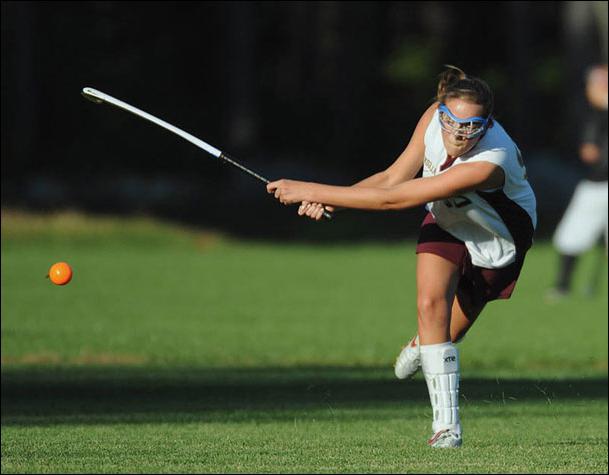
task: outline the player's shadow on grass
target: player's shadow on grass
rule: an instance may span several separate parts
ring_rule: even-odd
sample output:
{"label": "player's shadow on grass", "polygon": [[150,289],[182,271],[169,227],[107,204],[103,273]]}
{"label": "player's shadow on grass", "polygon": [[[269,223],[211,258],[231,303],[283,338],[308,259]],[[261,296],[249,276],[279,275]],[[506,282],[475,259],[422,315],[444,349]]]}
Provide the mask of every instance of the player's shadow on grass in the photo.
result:
{"label": "player's shadow on grass", "polygon": [[[2,425],[49,425],[67,423],[133,423],[190,421],[290,420],[299,415],[315,413],[315,417],[331,417],[342,409],[361,409],[341,416],[354,418],[381,417],[376,408],[399,409],[404,406],[427,408],[429,404],[426,386],[420,375],[411,381],[396,381],[388,368],[290,368],[230,369],[106,367],[80,367],[76,368],[2,369]],[[461,386],[461,406],[465,409],[470,403],[513,407],[520,402],[537,401],[545,405],[568,400],[607,399],[607,378],[546,379],[463,379]],[[390,410],[386,417],[394,417]]]}

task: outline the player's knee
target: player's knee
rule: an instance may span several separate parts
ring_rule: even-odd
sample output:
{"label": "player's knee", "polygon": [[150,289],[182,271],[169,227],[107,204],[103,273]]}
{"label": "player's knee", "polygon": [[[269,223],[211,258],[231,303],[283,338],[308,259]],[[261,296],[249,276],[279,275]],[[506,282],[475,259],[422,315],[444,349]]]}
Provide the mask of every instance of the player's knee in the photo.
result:
{"label": "player's knee", "polygon": [[418,316],[419,322],[423,324],[431,325],[437,324],[444,325],[449,318],[448,305],[446,299],[432,296],[425,295],[423,296],[419,296],[417,300]]}

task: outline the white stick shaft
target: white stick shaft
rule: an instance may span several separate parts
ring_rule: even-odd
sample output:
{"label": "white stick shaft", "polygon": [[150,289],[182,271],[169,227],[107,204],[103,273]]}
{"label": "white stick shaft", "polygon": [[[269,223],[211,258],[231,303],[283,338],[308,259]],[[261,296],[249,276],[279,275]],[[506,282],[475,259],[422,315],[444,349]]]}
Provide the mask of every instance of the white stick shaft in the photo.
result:
{"label": "white stick shaft", "polygon": [[143,118],[181,137],[214,156],[220,159],[221,151],[192,135],[154,116],[128,104],[107,94],[92,88],[86,87],[82,89],[82,94],[88,99],[94,102],[100,103],[105,102],[117,107],[125,110]]}

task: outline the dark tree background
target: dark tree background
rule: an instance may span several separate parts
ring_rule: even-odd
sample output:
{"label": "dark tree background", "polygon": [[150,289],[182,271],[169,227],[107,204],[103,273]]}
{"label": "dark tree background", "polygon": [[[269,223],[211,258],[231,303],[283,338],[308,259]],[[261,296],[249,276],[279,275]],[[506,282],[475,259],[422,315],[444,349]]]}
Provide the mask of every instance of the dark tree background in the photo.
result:
{"label": "dark tree background", "polygon": [[97,88],[187,130],[272,179],[286,177],[349,184],[389,165],[404,148],[420,115],[432,99],[443,64],[453,64],[488,81],[495,91],[497,117],[523,150],[539,203],[541,235],[553,229],[581,172],[575,153],[578,121],[581,113],[584,69],[591,63],[607,60],[607,2],[120,2],[2,2],[2,206],[38,210],[73,209],[98,213],[149,214],[242,235],[312,239],[361,238],[401,238],[415,234],[422,210],[387,213],[341,212],[332,223],[319,224],[296,218],[294,209],[285,209],[267,196],[262,184],[219,162],[183,140],[129,114],[83,100],[79,92],[86,86]]}

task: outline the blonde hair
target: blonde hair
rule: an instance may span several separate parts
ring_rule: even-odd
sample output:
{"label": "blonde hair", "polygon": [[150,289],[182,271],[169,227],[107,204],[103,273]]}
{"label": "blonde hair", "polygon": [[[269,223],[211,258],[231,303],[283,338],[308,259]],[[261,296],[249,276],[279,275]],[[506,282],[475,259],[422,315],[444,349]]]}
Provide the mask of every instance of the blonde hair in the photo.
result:
{"label": "blonde hair", "polygon": [[483,117],[489,117],[492,115],[494,107],[494,100],[492,91],[486,82],[478,78],[468,75],[459,68],[451,65],[445,65],[446,69],[440,76],[437,91],[436,100],[441,103],[445,103],[447,99],[456,98],[463,99],[483,106]]}

